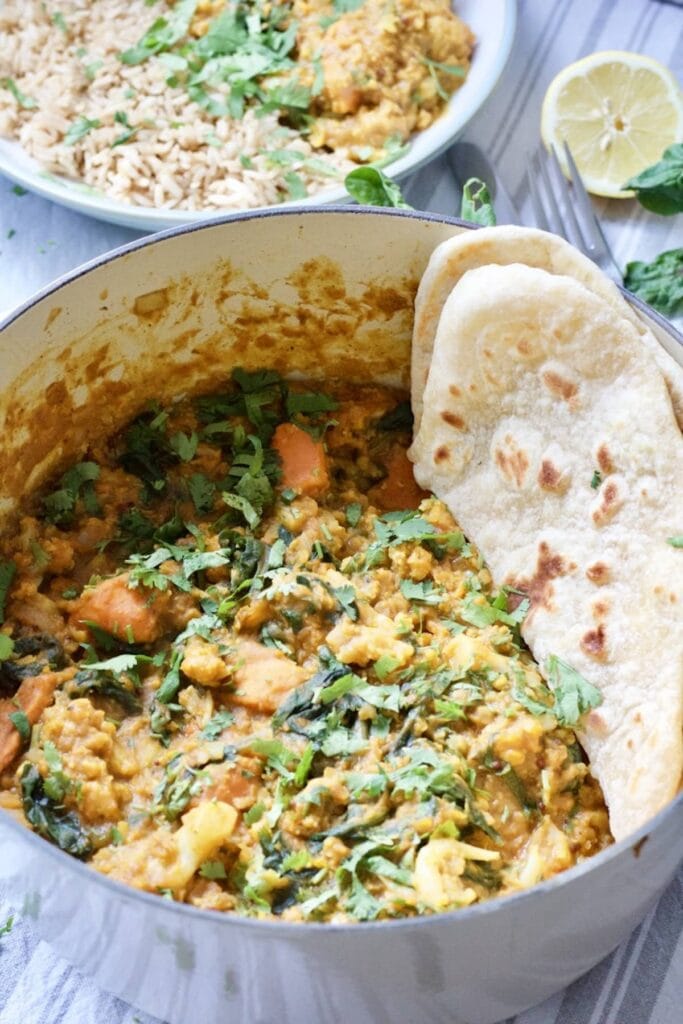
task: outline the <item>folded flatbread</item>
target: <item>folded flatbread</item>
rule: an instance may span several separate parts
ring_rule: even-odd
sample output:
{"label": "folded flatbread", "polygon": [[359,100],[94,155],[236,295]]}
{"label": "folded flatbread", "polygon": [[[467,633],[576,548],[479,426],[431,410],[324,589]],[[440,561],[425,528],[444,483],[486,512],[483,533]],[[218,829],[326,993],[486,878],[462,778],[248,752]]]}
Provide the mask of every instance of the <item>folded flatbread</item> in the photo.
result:
{"label": "folded flatbread", "polygon": [[415,304],[415,322],[412,351],[411,384],[413,410],[416,430],[419,426],[422,410],[422,395],[429,371],[432,350],[441,311],[448,295],[464,273],[479,266],[518,263],[574,278],[614,307],[616,313],[630,321],[639,333],[642,342],[651,350],[667,383],[679,425],[683,431],[683,369],[662,347],[649,329],[627,303],[613,282],[589,259],[563,239],[553,234],[534,229],[515,226],[500,226],[465,232],[444,242],[434,250],[420,283]]}
{"label": "folded flatbread", "polygon": [[683,442],[663,378],[634,325],[576,280],[524,265],[482,267],[465,274],[446,300],[438,323],[419,430],[411,450],[416,479],[448,504],[466,535],[479,547],[497,584],[509,584],[529,596],[531,606],[521,631],[546,677],[549,658],[554,654],[600,690],[603,703],[582,717],[577,732],[605,795],[614,837],[625,837],[660,810],[678,792],[683,765],[683,553],[667,540],[683,534]]}

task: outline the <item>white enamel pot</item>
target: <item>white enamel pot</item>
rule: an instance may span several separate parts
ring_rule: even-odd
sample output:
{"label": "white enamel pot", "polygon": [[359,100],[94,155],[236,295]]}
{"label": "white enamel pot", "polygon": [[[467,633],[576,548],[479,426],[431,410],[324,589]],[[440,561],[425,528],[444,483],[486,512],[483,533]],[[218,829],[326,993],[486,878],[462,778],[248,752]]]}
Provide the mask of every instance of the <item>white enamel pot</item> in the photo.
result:
{"label": "white enamel pot", "polygon": [[[491,1024],[537,1002],[571,982],[619,944],[638,923],[674,875],[683,855],[683,794],[644,828],[587,862],[524,893],[432,917],[350,925],[294,924],[252,920],[200,910],[126,888],[62,853],[0,811],[0,884],[22,897],[39,933],[63,956],[107,990],[172,1024],[445,1024]],[[7,320],[0,330],[0,518],[7,519],[22,494],[83,450],[90,436],[119,425],[151,397],[162,400],[200,385],[219,387],[234,365],[275,367],[294,374],[407,383],[412,306],[416,283],[435,245],[468,226],[415,212],[329,208],[316,210],[252,214],[196,228],[177,229],[108,254],[48,288]],[[671,354],[683,364],[683,340],[655,313],[638,303],[636,307]]]}

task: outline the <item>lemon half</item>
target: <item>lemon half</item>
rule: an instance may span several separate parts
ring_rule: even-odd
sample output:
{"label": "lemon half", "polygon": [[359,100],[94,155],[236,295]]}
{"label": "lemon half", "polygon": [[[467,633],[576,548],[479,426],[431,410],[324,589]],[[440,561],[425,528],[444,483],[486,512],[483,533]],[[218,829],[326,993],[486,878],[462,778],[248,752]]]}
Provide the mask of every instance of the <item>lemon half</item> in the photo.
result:
{"label": "lemon half", "polygon": [[634,194],[622,188],[627,180],[658,161],[667,146],[683,140],[683,94],[675,77],[664,65],[649,57],[624,51],[604,51],[587,56],[563,69],[550,84],[544,98],[541,117],[541,134],[546,147],[553,145],[566,173],[562,141],[566,140],[588,191],[600,196],[623,197]]}

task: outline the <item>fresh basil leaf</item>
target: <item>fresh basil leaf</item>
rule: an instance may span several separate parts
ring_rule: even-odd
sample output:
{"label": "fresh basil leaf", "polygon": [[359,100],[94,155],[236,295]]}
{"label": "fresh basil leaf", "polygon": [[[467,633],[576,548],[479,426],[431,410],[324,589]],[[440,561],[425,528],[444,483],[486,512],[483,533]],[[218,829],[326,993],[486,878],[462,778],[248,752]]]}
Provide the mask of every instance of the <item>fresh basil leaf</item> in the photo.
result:
{"label": "fresh basil leaf", "polygon": [[683,143],[676,143],[665,150],[660,160],[626,182],[622,188],[636,191],[637,200],[647,209],[660,215],[669,216],[683,211]]}
{"label": "fresh basil leaf", "polygon": [[347,174],[344,180],[345,187],[349,195],[360,205],[412,209],[404,200],[399,186],[380,170],[371,166],[363,166],[355,169]]}
{"label": "fresh basil leaf", "polygon": [[496,222],[496,217],[488,187],[484,182],[476,178],[470,178],[463,187],[460,216],[463,219],[473,223],[485,226],[494,226]]}
{"label": "fresh basil leaf", "polygon": [[677,316],[683,309],[683,247],[663,252],[651,262],[634,261],[627,264],[623,280],[625,287],[666,316]]}

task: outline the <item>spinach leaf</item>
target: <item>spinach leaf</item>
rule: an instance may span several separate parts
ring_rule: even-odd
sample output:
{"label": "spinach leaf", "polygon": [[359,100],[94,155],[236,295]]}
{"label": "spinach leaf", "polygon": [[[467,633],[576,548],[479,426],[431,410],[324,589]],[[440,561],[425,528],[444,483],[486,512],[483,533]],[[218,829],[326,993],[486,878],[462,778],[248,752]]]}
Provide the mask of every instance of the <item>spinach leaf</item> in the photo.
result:
{"label": "spinach leaf", "polygon": [[628,263],[623,280],[626,288],[667,316],[675,316],[683,310],[683,247],[663,252],[650,263],[635,261]]}
{"label": "spinach leaf", "polygon": [[345,187],[349,195],[361,205],[411,209],[412,207],[404,200],[399,186],[380,170],[372,166],[363,166],[355,169],[346,175],[344,182]]}
{"label": "spinach leaf", "polygon": [[77,815],[73,812],[65,810],[60,804],[60,800],[48,795],[45,783],[34,764],[25,763],[21,777],[21,792],[24,814],[36,832],[75,857],[84,858],[90,855],[93,849],[92,844]]}
{"label": "spinach leaf", "polygon": [[0,624],[4,623],[4,615],[7,596],[16,572],[16,564],[12,561],[0,562]]}
{"label": "spinach leaf", "polygon": [[638,201],[647,209],[658,214],[668,216],[683,211],[683,143],[676,143],[665,150],[660,160],[626,182],[623,188],[635,190]]}
{"label": "spinach leaf", "polygon": [[386,413],[378,420],[376,425],[379,430],[388,431],[406,429],[413,431],[413,416],[410,401],[406,400],[396,405],[394,409],[390,410]]}
{"label": "spinach leaf", "polygon": [[484,182],[476,178],[470,178],[463,187],[460,216],[465,220],[484,226],[494,226],[496,222],[496,217],[488,187]]}

